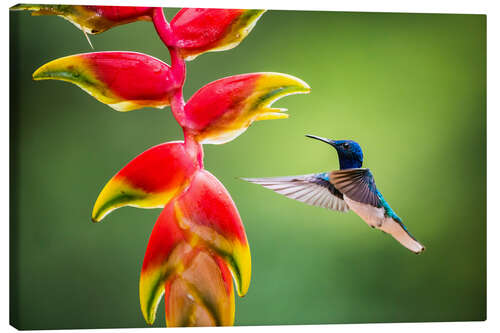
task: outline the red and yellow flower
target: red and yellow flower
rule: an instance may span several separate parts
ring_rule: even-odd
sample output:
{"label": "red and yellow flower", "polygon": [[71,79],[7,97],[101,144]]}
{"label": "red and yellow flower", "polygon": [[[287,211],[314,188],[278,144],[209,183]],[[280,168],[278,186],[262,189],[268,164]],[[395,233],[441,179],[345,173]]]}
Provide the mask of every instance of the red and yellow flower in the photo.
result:
{"label": "red and yellow flower", "polygon": [[143,208],[162,208],[172,199],[188,186],[194,174],[201,168],[201,147],[197,146],[193,151],[187,151],[186,146],[183,142],[169,142],[150,148],[132,160],[107,183],[99,195],[93,209],[92,220],[99,223],[107,214],[116,209],[125,206],[131,206]]}
{"label": "red and yellow flower", "polygon": [[151,56],[135,52],[94,52],[68,56],[54,60],[42,66],[33,73],[33,79],[38,80],[60,80],[75,84],[101,102],[108,105],[118,111],[129,111],[144,107],[151,107],[162,108],[169,105],[172,95],[180,86],[176,83],[169,65]]}
{"label": "red and yellow flower", "polygon": [[49,15],[59,16],[67,20],[86,33],[93,34],[101,33],[116,26],[142,20],[151,21],[152,7],[138,7],[116,6],[64,5],[23,4],[21,4],[11,7],[11,10],[27,10],[32,11],[32,16]]}
{"label": "red and yellow flower", "polygon": [[[234,318],[234,295],[230,275],[235,279],[238,294],[243,297],[249,289],[251,271],[251,260],[249,246],[240,216],[229,194],[222,184],[206,170],[199,170],[193,178],[187,190],[166,205],[157,221],[150,237],[143,264],[140,282],[140,298],[143,315],[148,323],[153,324],[161,295],[165,293],[167,324],[184,322],[174,314],[184,313],[187,318],[197,311],[208,315],[209,322],[219,325],[232,325]],[[193,304],[191,310],[179,309],[177,304]]]}
{"label": "red and yellow flower", "polygon": [[184,8],[182,8],[171,21],[171,25],[175,38],[175,47],[179,48],[182,55],[186,60],[192,60],[202,53],[227,50],[236,47],[251,31],[265,10],[229,9]]}
{"label": "red and yellow flower", "polygon": [[232,140],[241,134],[255,121],[270,119],[282,119],[287,118],[288,114],[282,112],[287,109],[271,108],[271,104],[285,96],[300,93],[307,93],[311,90],[306,83],[299,79],[289,75],[278,73],[252,73],[223,78],[207,84],[195,93],[187,103],[184,109],[186,122],[183,127],[197,139],[200,143],[222,144]]}

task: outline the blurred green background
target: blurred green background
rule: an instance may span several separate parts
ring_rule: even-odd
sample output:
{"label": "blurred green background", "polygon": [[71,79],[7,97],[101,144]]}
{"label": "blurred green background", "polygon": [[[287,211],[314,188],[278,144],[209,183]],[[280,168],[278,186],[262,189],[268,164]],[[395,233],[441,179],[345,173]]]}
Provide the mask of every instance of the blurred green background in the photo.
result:
{"label": "blurred green background", "polygon": [[[270,11],[263,16],[249,36],[236,49],[203,55],[189,63],[185,94],[186,99],[204,84],[225,76],[249,72],[268,71],[288,73],[304,80],[313,88],[311,94],[286,97],[274,105],[289,108],[290,119],[258,122],[236,140],[221,146],[205,145],[205,166],[224,183],[236,203],[246,227],[252,253],[252,281],[248,295],[236,301],[236,325],[452,321],[485,320],[486,307],[486,17],[482,15],[459,15]],[[101,225],[90,222],[91,209],[98,194],[109,178],[135,156],[157,143],[180,139],[182,134],[168,108],[119,113],[95,100],[76,86],[57,81],[33,82],[30,75],[37,67],[53,59],[77,53],[92,51],[81,31],[59,17],[30,17],[26,12],[11,12],[11,299],[11,320],[19,329],[145,327],[138,300],[139,273],[148,238],[160,210],[121,209],[108,216]],[[307,133],[335,139],[353,139],[360,143],[365,152],[365,164],[375,175],[378,187],[415,236],[428,248],[418,257],[381,232],[370,229],[355,213],[343,214],[299,203],[236,178],[240,176],[255,177],[305,174],[339,168],[335,151],[326,145],[303,137]],[[119,27],[91,38],[96,51],[113,50],[138,50],[169,62],[168,53],[149,22],[140,22]],[[163,300],[154,326],[165,326]],[[167,10],[170,18],[177,10]]]}

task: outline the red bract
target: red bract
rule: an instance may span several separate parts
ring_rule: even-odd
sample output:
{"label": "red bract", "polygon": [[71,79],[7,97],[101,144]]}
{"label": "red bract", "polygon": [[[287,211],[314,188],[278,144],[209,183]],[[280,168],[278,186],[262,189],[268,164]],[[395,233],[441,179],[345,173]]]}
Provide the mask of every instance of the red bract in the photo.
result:
{"label": "red bract", "polygon": [[98,6],[64,5],[49,5],[27,4],[20,4],[10,8],[13,10],[28,10],[33,12],[33,15],[54,15],[62,17],[72,23],[86,33],[97,34],[116,26],[133,22],[140,20],[151,20],[152,7]]}
{"label": "red bract", "polygon": [[43,80],[50,79],[66,81],[77,85],[97,99],[118,111],[129,111],[148,106],[160,108],[170,105],[170,101],[173,94],[180,86],[174,77],[170,66],[159,60],[147,55],[135,52],[95,52],[69,56],[54,60],[42,66],[33,73],[34,80]]}
{"label": "red bract", "polygon": [[184,228],[196,236],[196,242],[200,241],[218,252],[230,267],[237,285],[238,294],[242,296],[247,293],[250,282],[251,271],[250,266],[250,254],[246,234],[238,211],[230,195],[223,185],[209,172],[201,169],[193,178],[189,187],[176,201],[176,217]]}
{"label": "red bract", "polygon": [[188,8],[184,8],[178,12],[171,22],[171,27],[176,39],[175,46],[180,49],[182,56],[188,60],[192,60],[197,56],[202,53],[210,51],[220,51],[233,48],[239,44],[248,34],[264,12],[264,10],[221,9]]}
{"label": "red bract", "polygon": [[[188,266],[185,262],[192,258],[193,250],[209,253],[218,263],[218,270],[228,284],[226,270],[229,269],[234,277],[239,295],[243,296],[247,292],[250,280],[251,270],[251,263],[250,252],[244,228],[238,212],[229,194],[222,184],[206,170],[200,170],[195,175],[186,191],[168,203],[162,212],[154,228],[149,240],[142,268],[140,286],[141,307],[146,321],[150,324],[154,322],[158,304],[164,291],[165,285],[183,275]],[[216,322],[220,322],[226,325],[234,319],[234,313],[212,313]],[[212,278],[217,279],[217,274],[198,277],[205,286]],[[221,297],[213,301],[221,306],[228,303],[227,297]],[[225,287],[227,292],[221,295],[232,294],[232,288]],[[230,321],[222,320],[219,316],[232,319]],[[205,290],[205,293],[215,292],[221,293],[216,291]],[[209,307],[208,312],[214,312]],[[177,321],[174,317],[170,320]],[[205,295],[199,295],[204,299]]]}
{"label": "red bract", "polygon": [[287,118],[288,114],[282,113],[286,109],[270,108],[272,103],[284,96],[299,93],[307,93],[311,90],[306,83],[299,79],[288,75],[277,73],[251,73],[223,78],[206,85],[196,92],[187,103],[184,109],[185,117],[184,128],[195,137],[198,142],[205,143],[221,144],[231,141],[245,131],[254,121],[270,119],[278,119]]}
{"label": "red bract", "polygon": [[201,168],[201,146],[193,146],[189,152],[184,142],[169,142],[150,148],[132,160],[109,181],[99,194],[92,213],[92,219],[97,222],[103,219],[107,214],[116,209],[125,206],[131,206],[143,208],[161,208],[188,185],[195,172]]}
{"label": "red bract", "polygon": [[97,223],[113,210],[125,206],[145,208],[163,208],[150,236],[143,263],[140,280],[140,302],[143,315],[148,325],[154,322],[159,301],[164,293],[167,326],[233,325],[234,319],[234,293],[231,274],[235,282],[238,296],[246,295],[250,284],[251,270],[250,249],[241,218],[229,193],[218,179],[203,168],[203,143],[224,143],[234,139],[248,128],[251,123],[259,120],[287,118],[282,109],[270,108],[273,102],[286,95],[309,92],[309,86],[301,80],[285,74],[273,73],[255,73],[232,76],[215,81],[203,87],[185,104],[182,89],[185,79],[185,61],[205,52],[225,50],[236,46],[250,31],[264,11],[260,10],[214,9],[182,9],[169,25],[161,8],[88,6],[18,5],[12,9],[35,11],[36,15],[59,15],[69,20],[85,32],[98,33],[117,25],[140,20],[152,20],[159,36],[170,52],[171,66],[148,55],[132,52],[101,52],[80,54],[57,59],[42,66],[32,75],[35,80],[54,79],[74,83],[103,103],[119,111],[128,111],[148,106],[161,108],[169,104],[174,116],[184,130],[184,141],[166,143],[150,148],[132,160],[106,184],[97,199],[91,217]]}

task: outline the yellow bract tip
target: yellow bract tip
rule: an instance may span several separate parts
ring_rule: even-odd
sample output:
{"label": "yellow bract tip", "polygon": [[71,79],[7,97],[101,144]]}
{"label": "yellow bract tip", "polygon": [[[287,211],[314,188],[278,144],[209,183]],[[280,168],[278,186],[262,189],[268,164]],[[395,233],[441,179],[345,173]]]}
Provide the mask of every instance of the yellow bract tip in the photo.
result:
{"label": "yellow bract tip", "polygon": [[[285,113],[280,112],[276,112],[269,111],[265,112],[259,113],[255,119],[255,121],[267,120],[278,119],[285,119],[289,117],[289,115]],[[274,110],[272,109],[267,109],[270,110]]]}

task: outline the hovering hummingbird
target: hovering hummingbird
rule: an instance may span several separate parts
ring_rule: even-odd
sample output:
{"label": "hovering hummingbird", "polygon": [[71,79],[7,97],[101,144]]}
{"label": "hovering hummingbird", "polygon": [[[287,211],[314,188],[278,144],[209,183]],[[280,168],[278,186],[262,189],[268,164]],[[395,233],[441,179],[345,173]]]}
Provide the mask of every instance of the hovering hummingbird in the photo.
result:
{"label": "hovering hummingbird", "polygon": [[332,140],[312,135],[306,135],[307,137],[322,141],[334,147],[338,154],[340,169],[329,172],[287,177],[267,178],[241,178],[246,181],[261,185],[278,193],[307,204],[344,212],[352,210],[356,213],[370,226],[381,230],[391,235],[404,246],[414,253],[421,253],[425,249],[408,231],[400,219],[385,200],[376,187],[373,175],[368,168],[362,168],[363,154],[361,147],[357,142],[350,140]]}

